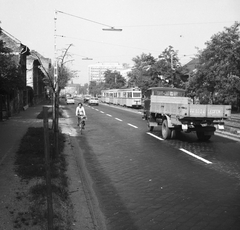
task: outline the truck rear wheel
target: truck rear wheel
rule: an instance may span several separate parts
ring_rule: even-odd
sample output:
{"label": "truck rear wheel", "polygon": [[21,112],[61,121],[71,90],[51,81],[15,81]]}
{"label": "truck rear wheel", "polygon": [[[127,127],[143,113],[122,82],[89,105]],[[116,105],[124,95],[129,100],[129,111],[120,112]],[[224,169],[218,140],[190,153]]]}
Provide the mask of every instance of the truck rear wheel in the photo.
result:
{"label": "truck rear wheel", "polygon": [[169,129],[167,120],[165,119],[162,124],[162,135],[163,139],[169,139],[171,136],[171,130]]}
{"label": "truck rear wheel", "polygon": [[180,131],[175,129],[172,129],[171,132],[171,139],[175,139],[179,137],[180,133]]}
{"label": "truck rear wheel", "polygon": [[204,134],[204,132],[198,131],[196,131],[197,136],[199,140],[203,141],[207,141],[210,140],[211,136],[212,135]]}

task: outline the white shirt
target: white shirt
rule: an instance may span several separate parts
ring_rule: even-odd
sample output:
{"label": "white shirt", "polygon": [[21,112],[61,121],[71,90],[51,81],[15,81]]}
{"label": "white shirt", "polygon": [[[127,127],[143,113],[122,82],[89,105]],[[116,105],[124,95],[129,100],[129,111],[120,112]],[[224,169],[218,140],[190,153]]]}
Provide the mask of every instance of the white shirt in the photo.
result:
{"label": "white shirt", "polygon": [[76,109],[76,116],[80,115],[81,116],[86,116],[85,110],[83,106],[81,107],[78,106]]}

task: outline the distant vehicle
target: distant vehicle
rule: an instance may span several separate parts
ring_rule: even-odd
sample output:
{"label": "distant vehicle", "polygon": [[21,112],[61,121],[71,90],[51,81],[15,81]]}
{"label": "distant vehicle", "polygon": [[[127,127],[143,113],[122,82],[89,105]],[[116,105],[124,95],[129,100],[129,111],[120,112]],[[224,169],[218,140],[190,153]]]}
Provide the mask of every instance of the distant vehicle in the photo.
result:
{"label": "distant vehicle", "polygon": [[75,104],[75,101],[73,97],[67,97],[66,100],[66,104]]}
{"label": "distant vehicle", "polygon": [[91,105],[99,105],[99,101],[98,98],[94,97],[93,97],[89,99],[88,104]]}
{"label": "distant vehicle", "polygon": [[116,89],[102,90],[101,93],[101,101],[110,104],[119,105],[128,107],[137,108],[141,108],[142,104],[141,100],[142,96],[141,88],[133,87],[131,88]]}
{"label": "distant vehicle", "polygon": [[91,97],[91,95],[84,95],[84,97],[83,102],[86,103],[88,102]]}

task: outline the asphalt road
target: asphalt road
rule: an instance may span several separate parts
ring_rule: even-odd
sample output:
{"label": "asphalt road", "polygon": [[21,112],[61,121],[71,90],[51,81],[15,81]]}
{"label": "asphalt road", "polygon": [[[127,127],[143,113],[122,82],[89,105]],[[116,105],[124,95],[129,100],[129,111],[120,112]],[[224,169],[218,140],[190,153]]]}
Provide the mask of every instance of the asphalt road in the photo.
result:
{"label": "asphalt road", "polygon": [[85,107],[88,119],[83,135],[78,134],[76,119],[74,115],[76,106],[68,105],[66,110],[72,120],[73,127],[76,131],[76,137],[85,159],[87,168],[93,181],[93,188],[98,200],[101,210],[105,217],[107,229],[111,230],[144,229],[154,230],[165,229],[181,229],[185,230],[192,229],[240,229],[240,142],[217,136],[213,136],[209,142],[199,142],[195,134],[182,134],[178,140],[161,140],[161,129],[155,129],[152,133],[148,133],[146,123],[141,118],[140,114],[104,105]]}

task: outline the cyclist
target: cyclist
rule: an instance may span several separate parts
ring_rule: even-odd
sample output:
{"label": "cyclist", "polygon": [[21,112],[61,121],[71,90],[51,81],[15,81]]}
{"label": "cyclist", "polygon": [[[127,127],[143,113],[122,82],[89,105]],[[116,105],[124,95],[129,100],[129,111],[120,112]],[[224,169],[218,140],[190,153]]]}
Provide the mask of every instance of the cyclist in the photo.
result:
{"label": "cyclist", "polygon": [[[78,124],[77,124],[79,127],[80,122],[83,117],[87,117],[86,116],[85,110],[82,103],[80,102],[79,102],[77,107],[76,110],[76,115],[78,118]],[[84,130],[85,122],[86,121],[83,121],[83,127],[82,127]]]}

